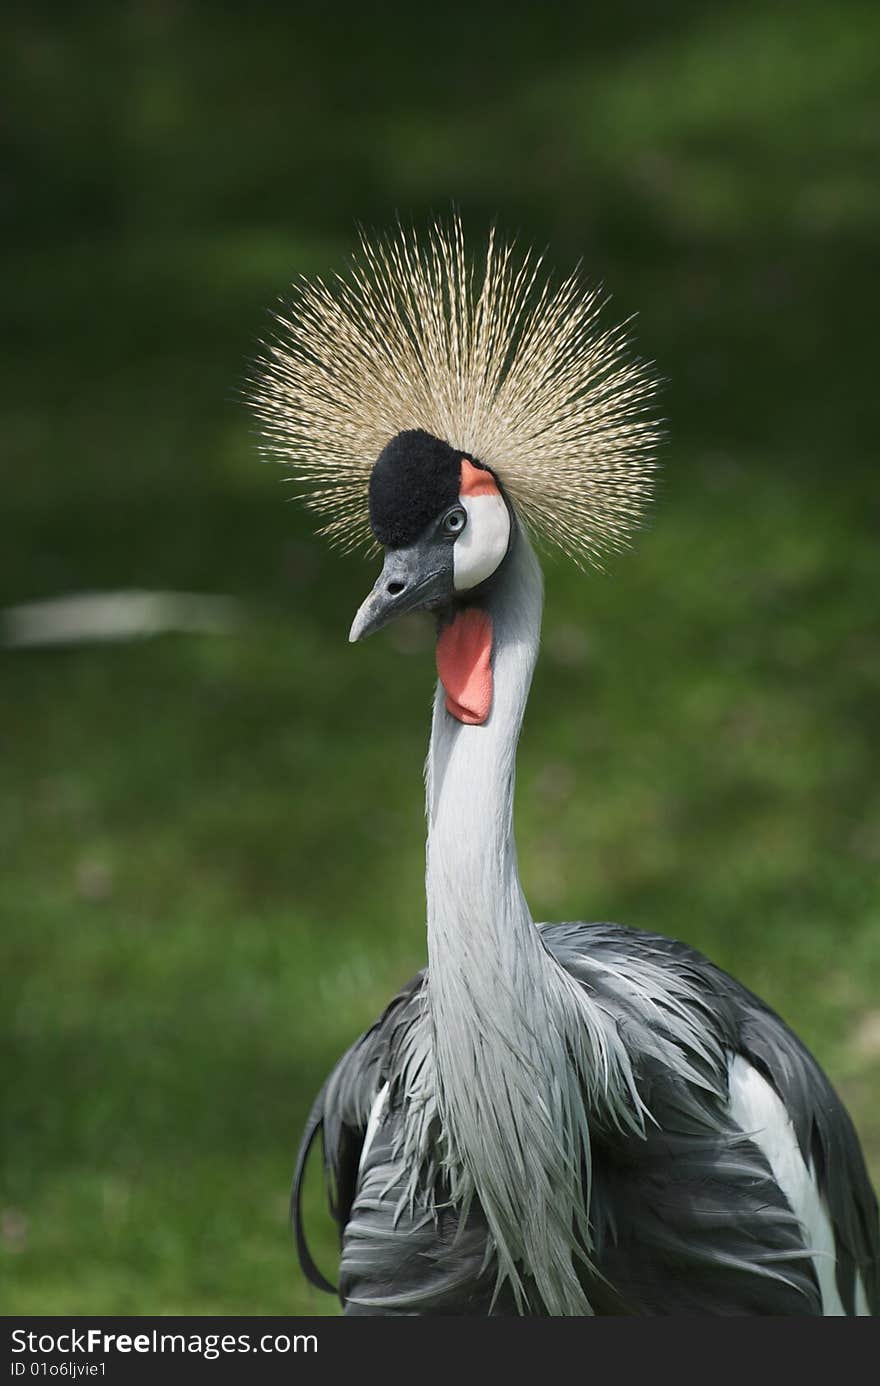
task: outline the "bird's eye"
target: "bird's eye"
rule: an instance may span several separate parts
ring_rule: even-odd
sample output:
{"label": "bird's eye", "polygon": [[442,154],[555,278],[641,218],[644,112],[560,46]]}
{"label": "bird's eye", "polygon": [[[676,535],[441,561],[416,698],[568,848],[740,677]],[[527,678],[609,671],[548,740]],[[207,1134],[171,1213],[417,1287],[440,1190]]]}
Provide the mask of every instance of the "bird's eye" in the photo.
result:
{"label": "bird's eye", "polygon": [[462,531],[467,522],[467,513],[462,507],[456,507],[449,512],[444,518],[443,523],[443,529],[445,533],[452,535],[457,535]]}

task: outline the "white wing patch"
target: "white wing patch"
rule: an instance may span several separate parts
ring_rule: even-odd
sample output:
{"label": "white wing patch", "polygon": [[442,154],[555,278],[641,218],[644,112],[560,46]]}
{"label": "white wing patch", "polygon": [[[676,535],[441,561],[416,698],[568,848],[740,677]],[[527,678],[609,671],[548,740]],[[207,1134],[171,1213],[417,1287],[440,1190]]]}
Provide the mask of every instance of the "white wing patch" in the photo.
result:
{"label": "white wing patch", "polygon": [[[766,1079],[741,1055],[733,1055],[729,1067],[730,1114],[735,1123],[750,1136],[766,1157],[775,1179],[803,1228],[805,1244],[814,1261],[825,1316],[842,1316],[846,1314],[836,1285],[836,1255],[834,1234],[826,1203],[819,1190],[811,1162],[809,1167],[802,1157],[792,1123],[782,1102]],[[866,1299],[861,1279],[857,1276],[855,1302],[856,1314],[868,1314]]]}
{"label": "white wing patch", "polygon": [[359,1163],[359,1175],[363,1167],[370,1148],[383,1118],[388,1094],[389,1085],[387,1081],[379,1090],[371,1108],[369,1116]]}
{"label": "white wing patch", "polygon": [[510,515],[501,494],[460,495],[460,503],[467,513],[468,522],[455,543],[453,552],[454,574],[454,586],[457,591],[470,590],[490,576],[498,567],[507,552],[510,536]]}

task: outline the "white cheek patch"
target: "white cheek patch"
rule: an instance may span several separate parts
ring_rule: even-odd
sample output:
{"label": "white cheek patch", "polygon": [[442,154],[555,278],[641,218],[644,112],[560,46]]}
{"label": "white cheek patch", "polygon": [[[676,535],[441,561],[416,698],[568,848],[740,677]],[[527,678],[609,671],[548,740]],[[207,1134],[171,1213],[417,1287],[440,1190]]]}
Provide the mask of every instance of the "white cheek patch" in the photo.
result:
{"label": "white cheek patch", "polygon": [[455,590],[462,591],[472,589],[494,573],[507,552],[510,536],[510,515],[502,496],[497,494],[460,495],[460,503],[467,513],[469,521],[455,543],[453,553]]}

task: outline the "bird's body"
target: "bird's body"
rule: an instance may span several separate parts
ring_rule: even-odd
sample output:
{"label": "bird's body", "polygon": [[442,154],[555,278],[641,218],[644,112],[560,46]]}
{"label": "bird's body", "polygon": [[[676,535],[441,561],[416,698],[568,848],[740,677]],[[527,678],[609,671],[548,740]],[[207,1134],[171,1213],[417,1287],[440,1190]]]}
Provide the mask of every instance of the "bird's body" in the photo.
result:
{"label": "bird's body", "polygon": [[[604,924],[561,924],[539,929],[549,957],[582,987],[609,1026],[624,1036],[654,1120],[638,1140],[594,1120],[592,1127],[592,1269],[582,1268],[583,1294],[595,1315],[831,1315],[877,1313],[878,1295],[872,1196],[854,1132],[831,1086],[803,1045],[759,1000],[693,950],[662,937]],[[339,1289],[347,1315],[514,1315],[521,1312],[508,1284],[498,1295],[487,1224],[478,1205],[471,1210],[462,1233],[442,1177],[410,1199],[411,1171],[399,1153],[406,1143],[405,1081],[415,1052],[431,1064],[426,977],[419,973],[337,1065],[315,1103],[302,1151],[322,1127],[326,1156],[338,1194],[334,1208],[343,1242]],[[689,993],[693,1022],[716,1057],[705,1068],[706,1088],[694,1088],[676,1077],[679,1041],[664,1030],[664,1002],[646,1007],[641,987],[647,982],[678,1004]],[[529,1314],[546,1313],[533,1280],[524,1278]],[[303,1266],[321,1283],[302,1242]]]}
{"label": "bird's body", "polygon": [[[880,1287],[876,1206],[853,1127],[817,1062],[771,1010],[694,950],[665,938],[608,924],[533,925],[518,879],[512,817],[514,755],[539,638],[541,574],[522,535],[483,605],[492,617],[495,637],[493,713],[486,725],[466,725],[448,715],[442,683],[438,689],[428,763],[428,966],[340,1061],[315,1104],[301,1155],[321,1127],[342,1241],[339,1291],[348,1314],[847,1314],[877,1312]],[[304,1264],[312,1270],[302,1234],[296,1183],[297,1219]]]}
{"label": "bird's body", "polygon": [[289,341],[272,348],[256,403],[273,448],[298,467],[331,536],[346,543],[370,533],[386,549],[383,570],[351,627],[355,641],[405,611],[424,608],[436,613],[438,682],[427,765],[427,967],[339,1062],[316,1101],[302,1144],[293,1212],[303,1267],[327,1289],[308,1252],[301,1214],[302,1172],[315,1137],[322,1134],[331,1204],[341,1231],[340,1295],[349,1314],[703,1314],[848,1315],[880,1311],[880,1239],[875,1201],[850,1119],[816,1062],[778,1018],[748,991],[683,944],[605,923],[535,926],[519,878],[513,827],[515,756],[540,638],[543,586],[527,523],[579,559],[620,545],[647,495],[656,430],[643,416],[651,381],[643,365],[626,363],[620,333],[595,333],[595,299],[570,280],[553,293],[490,244],[482,288],[468,269],[458,226],[449,237],[438,231],[426,254],[403,235],[378,250],[367,245],[351,284],[303,289]]}

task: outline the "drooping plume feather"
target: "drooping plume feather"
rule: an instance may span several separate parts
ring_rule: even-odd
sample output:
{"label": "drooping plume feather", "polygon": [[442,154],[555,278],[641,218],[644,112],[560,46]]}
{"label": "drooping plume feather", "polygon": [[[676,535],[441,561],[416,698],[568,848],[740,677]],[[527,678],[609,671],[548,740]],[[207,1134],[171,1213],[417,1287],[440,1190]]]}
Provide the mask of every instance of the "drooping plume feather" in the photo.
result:
{"label": "drooping plume feather", "polygon": [[578,562],[595,562],[627,541],[650,496],[659,428],[648,412],[656,385],[649,365],[630,357],[626,326],[601,328],[602,297],[575,273],[554,286],[543,272],[542,258],[489,236],[484,261],[476,270],[467,258],[459,219],[448,228],[436,224],[424,241],[402,230],[374,242],[364,237],[346,277],[297,283],[291,305],[276,315],[279,333],[263,354],[252,402],[263,431],[266,454],[290,466],[304,499],[323,519],[321,532],[345,548],[374,547],[367,511],[367,484],[373,464],[388,440],[405,429],[422,429],[494,469],[522,518],[537,538],[556,545]]}

